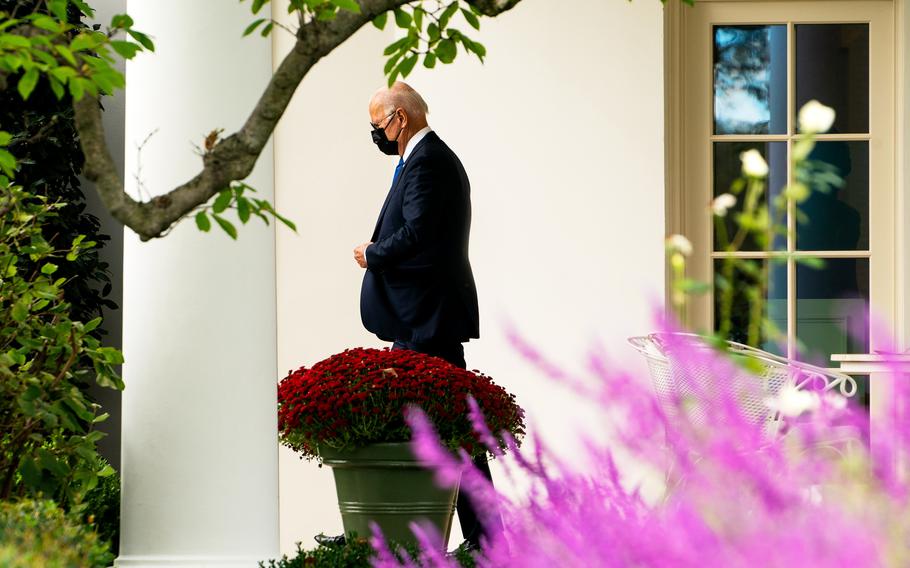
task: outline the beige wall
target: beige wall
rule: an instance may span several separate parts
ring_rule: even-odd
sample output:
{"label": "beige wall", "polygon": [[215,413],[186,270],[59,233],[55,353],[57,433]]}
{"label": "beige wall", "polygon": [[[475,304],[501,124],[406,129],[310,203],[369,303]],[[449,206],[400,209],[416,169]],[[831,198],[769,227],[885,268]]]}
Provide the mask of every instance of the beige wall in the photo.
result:
{"label": "beige wall", "polygon": [[[522,361],[504,339],[504,327],[509,321],[557,360],[582,369],[587,348],[599,341],[623,363],[637,364],[623,338],[650,330],[651,309],[662,296],[664,223],[661,12],[657,0],[563,0],[527,0],[499,19],[486,21],[478,38],[490,51],[485,66],[461,54],[457,64],[429,72],[419,70],[409,80],[429,101],[431,124],[463,160],[472,182],[474,214],[471,256],[480,295],[482,338],[467,345],[468,367],[482,369],[517,394],[535,429],[559,443],[575,425],[596,425],[594,414]],[[381,155],[370,143],[366,103],[372,91],[383,83],[381,50],[394,36],[371,28],[362,31],[316,67],[305,80],[275,136],[276,199],[279,209],[299,223],[299,236],[281,229],[277,241],[278,359],[282,372],[354,345],[382,345],[361,328],[358,310],[361,272],[353,262],[351,248],[368,239],[392,176],[395,160]],[[330,472],[282,452],[280,468],[282,550],[290,552],[298,539],[310,547],[314,533],[341,531]],[[291,40],[278,31],[274,41],[278,56],[289,47]]]}

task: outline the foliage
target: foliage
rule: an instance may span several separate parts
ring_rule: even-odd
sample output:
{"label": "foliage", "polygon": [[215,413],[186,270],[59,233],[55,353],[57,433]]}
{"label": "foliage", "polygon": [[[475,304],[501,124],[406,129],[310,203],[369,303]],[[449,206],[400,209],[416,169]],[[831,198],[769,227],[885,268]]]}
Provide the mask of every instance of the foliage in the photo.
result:
{"label": "foliage", "polygon": [[[32,195],[0,176],[0,296],[0,428],[3,434],[0,444],[0,498],[43,495],[79,509],[82,496],[97,485],[98,478],[113,474],[111,467],[98,467],[96,444],[104,435],[93,427],[107,418],[107,414],[100,414],[98,405],[88,401],[76,383],[88,381],[90,375],[102,387],[122,389],[123,384],[114,368],[123,362],[122,354],[115,349],[102,346],[92,332],[101,322],[100,317],[84,323],[70,317],[72,307],[62,296],[68,279],[56,276],[62,265],[76,261],[82,253],[96,245],[80,234],[63,248],[56,248],[44,238],[42,228],[51,222],[65,203]],[[91,369],[76,366],[80,358],[91,363]]]}
{"label": "foliage", "polygon": [[233,182],[230,187],[221,191],[211,204],[207,204],[197,208],[197,212],[194,218],[198,229],[204,232],[210,231],[213,221],[231,238],[236,240],[238,236],[236,226],[223,216],[224,211],[231,209],[235,210],[241,223],[245,224],[254,216],[260,218],[266,225],[270,224],[267,215],[271,215],[280,222],[292,230],[296,232],[296,224],[276,211],[269,201],[248,196],[248,194],[256,192],[254,188],[243,182]]}
{"label": "foliage", "polygon": [[18,502],[0,502],[0,565],[10,568],[65,567],[103,568],[111,565],[114,558],[106,544],[89,526],[79,523],[75,516],[66,514],[51,501],[45,500],[37,501],[26,500]]}
{"label": "foliage", "polygon": [[[120,519],[120,504],[121,490],[120,475],[115,473],[101,478],[97,486],[88,492],[84,498],[85,508],[82,517],[95,526],[100,539],[111,543],[111,551],[116,555],[119,551]],[[106,461],[99,457],[96,469],[100,471],[110,467]]]}
{"label": "foliage", "polygon": [[[374,27],[384,30],[391,16],[403,36],[387,46],[383,52],[387,59],[384,70],[390,86],[399,78],[407,78],[422,57],[424,67],[431,69],[438,63],[449,64],[456,60],[459,43],[467,54],[474,53],[482,63],[486,54],[486,48],[466,35],[461,29],[451,25],[457,18],[475,30],[480,30],[480,20],[483,16],[479,9],[467,2],[435,0],[418,0],[379,14],[373,20]],[[325,21],[333,19],[343,10],[361,14],[361,6],[355,0],[291,0],[287,11],[303,13],[304,17]],[[251,23],[244,32],[246,36],[258,30],[263,37],[270,34],[277,23],[269,18],[258,18]],[[269,1],[253,0],[252,5],[253,15],[257,14]]]}
{"label": "foliage", "polygon": [[408,441],[411,435],[404,417],[410,406],[418,406],[427,412],[448,447],[465,449],[476,454],[484,452],[473,433],[467,414],[470,396],[477,401],[496,429],[506,431],[519,438],[524,434],[524,414],[512,395],[485,375],[461,369],[439,358],[406,350],[372,349],[357,348],[347,350],[317,363],[310,369],[303,367],[290,373],[278,386],[279,428],[281,442],[309,459],[318,457],[317,449],[320,445],[335,448],[355,448],[374,443]]}
{"label": "foliage", "polygon": [[[49,0],[45,2],[0,2],[0,91],[7,99],[13,95],[7,92],[8,82],[15,83],[17,96],[24,102],[41,93],[45,85],[58,102],[57,106],[68,105],[87,96],[109,95],[126,84],[124,77],[114,66],[117,56],[130,59],[142,51],[154,51],[154,44],[149,36],[133,28],[133,20],[126,14],[115,15],[105,31],[86,27],[80,23],[81,16],[94,16],[94,10],[82,0]],[[197,227],[206,232],[211,226],[208,215],[232,238],[237,239],[237,231],[232,223],[220,215],[226,208],[236,209],[240,220],[244,225],[253,214],[268,223],[267,214],[296,231],[294,224],[276,212],[268,201],[243,197],[243,191],[256,191],[245,184],[236,182],[221,192],[211,205],[201,207],[196,216]],[[32,191],[31,183],[26,179],[25,166],[35,164],[40,168],[39,182],[47,186],[47,171],[55,167],[66,167],[70,162],[66,160],[52,161],[29,155],[30,148],[21,148],[21,142],[33,138],[28,132],[10,133],[10,125],[3,120],[4,131],[0,131],[0,171]],[[71,127],[72,108],[58,115],[42,117],[49,126]],[[217,142],[218,131],[214,131],[206,141],[206,152]],[[80,208],[81,199],[66,198],[71,207]],[[104,268],[100,266],[100,272],[90,274],[93,279],[105,279]],[[81,166],[82,154],[78,147],[76,161]],[[42,101],[42,106],[53,105],[52,101]],[[90,281],[78,285],[88,287]],[[94,221],[83,216],[82,221]],[[86,288],[82,296],[90,295]],[[65,185],[79,186],[70,182]]]}
{"label": "foliage", "polygon": [[[16,183],[30,193],[60,200],[67,204],[44,228],[44,237],[54,245],[67,246],[77,235],[82,234],[99,243],[99,247],[84,251],[75,261],[62,266],[57,274],[67,278],[68,284],[64,290],[64,299],[72,305],[72,318],[81,321],[88,321],[102,314],[102,308],[117,309],[116,305],[105,297],[110,293],[111,282],[107,264],[100,259],[100,247],[110,238],[100,234],[100,221],[85,211],[85,198],[79,178],[84,160],[73,120],[73,112],[69,95],[59,100],[53,93],[47,83],[38,84],[27,100],[22,99],[16,90],[11,88],[0,92],[0,125],[11,134],[9,147],[18,158],[18,169],[15,174]],[[0,11],[28,4],[36,5],[42,3],[37,0],[0,0]],[[94,333],[100,337],[102,331],[99,327]],[[21,79],[20,75],[10,81],[14,82]],[[79,18],[71,13],[71,18]]]}
{"label": "foliage", "polygon": [[[321,545],[314,549],[304,551],[298,541],[297,546],[297,555],[292,558],[285,556],[279,560],[269,560],[268,565],[263,562],[258,563],[261,568],[363,568],[371,566],[371,561],[375,560],[376,552],[367,539],[353,537],[349,537],[344,546]],[[464,568],[474,568],[473,554],[463,544],[452,553],[457,566]],[[411,543],[400,545],[392,543],[391,548],[396,551],[397,557],[403,560],[405,554],[412,558],[416,558],[419,554],[417,547]]]}
{"label": "foliage", "polygon": [[[477,563],[481,568],[538,566],[583,567],[672,566],[680,568],[774,566],[845,567],[849,566],[906,567],[910,558],[910,482],[898,469],[910,453],[910,425],[904,420],[889,428],[873,417],[875,446],[868,446],[868,415],[834,394],[813,395],[814,403],[783,414],[783,436],[769,438],[765,424],[748,417],[731,390],[715,387],[729,384],[725,379],[743,371],[712,349],[693,349],[689,341],[668,345],[677,378],[690,386],[689,395],[658,405],[645,379],[626,372],[599,352],[587,359],[593,377],[579,377],[563,372],[530,346],[521,346],[531,361],[599,407],[601,440],[593,442],[587,432],[577,432],[588,443],[570,462],[556,457],[547,444],[535,439],[534,451],[516,450],[502,460],[506,488],[517,481],[530,487],[517,499],[496,491],[467,461],[454,459],[419,413],[411,415],[415,452],[445,484],[465,467],[461,486],[478,506],[481,516],[497,511],[503,515],[505,531],[484,542]],[[421,559],[428,566],[455,568],[451,562],[435,554],[439,535],[423,540]],[[373,539],[380,552],[376,568],[411,566],[387,555],[380,534]],[[900,381],[891,409],[906,407],[910,392],[907,381]],[[478,432],[488,431],[482,420],[475,421]],[[779,407],[782,400],[770,399],[766,404]],[[704,412],[687,412],[696,403]]]}

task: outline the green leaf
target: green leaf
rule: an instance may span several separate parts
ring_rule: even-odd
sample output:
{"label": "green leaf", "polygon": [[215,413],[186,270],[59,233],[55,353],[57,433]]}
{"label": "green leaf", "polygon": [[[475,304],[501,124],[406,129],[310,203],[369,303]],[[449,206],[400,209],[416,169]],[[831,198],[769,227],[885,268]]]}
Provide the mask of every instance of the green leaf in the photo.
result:
{"label": "green leaf", "polygon": [[11,34],[2,34],[0,37],[0,45],[6,45],[13,48],[23,48],[27,49],[31,47],[31,41],[27,38],[22,36]]}
{"label": "green leaf", "polygon": [[101,317],[97,317],[84,324],[83,329],[87,334],[95,330],[101,323],[104,319]]}
{"label": "green leaf", "polygon": [[248,199],[242,197],[236,200],[237,206],[237,210],[240,221],[244,224],[246,224],[250,218],[251,212],[250,203]]}
{"label": "green leaf", "polygon": [[400,65],[400,69],[399,70],[402,77],[407,77],[413,69],[417,62],[418,58],[418,54],[413,54],[408,57],[404,59]]}
{"label": "green leaf", "polygon": [[134,24],[134,20],[130,16],[126,14],[117,14],[112,17],[111,22],[111,28],[126,29],[131,28]]}
{"label": "green leaf", "polygon": [[277,219],[286,226],[296,233],[297,232],[297,228],[295,223],[274,211],[271,211],[275,218]]}
{"label": "green leaf", "polygon": [[[47,5],[49,10],[60,22],[66,22],[68,18],[67,15],[67,0],[48,0]],[[53,29],[48,31],[54,31]]]}
{"label": "green leaf", "polygon": [[56,51],[69,63],[75,67],[78,63],[72,53],[67,46],[61,45],[54,45]]}
{"label": "green leaf", "polygon": [[52,275],[57,271],[58,267],[56,264],[50,263],[46,263],[41,269],[41,273],[47,275]]}
{"label": "green leaf", "polygon": [[425,13],[423,9],[419,6],[414,8],[413,12],[414,26],[418,32],[422,31],[423,27],[423,17]]}
{"label": "green leaf", "polygon": [[269,0],[253,0],[251,9],[254,14],[257,14],[261,9]]}
{"label": "green leaf", "polygon": [[395,8],[394,13],[396,24],[399,28],[406,29],[410,28],[412,22],[412,18],[410,14],[399,8]]}
{"label": "green leaf", "polygon": [[131,59],[135,56],[137,52],[141,51],[141,46],[131,42],[119,40],[111,40],[110,43],[111,48],[124,58],[127,59]]}
{"label": "green leaf", "polygon": [[16,166],[17,165],[15,157],[9,151],[0,148],[0,169],[8,176],[12,177],[15,172]]}
{"label": "green leaf", "polygon": [[385,12],[373,18],[372,22],[375,27],[380,30],[384,29],[387,23],[388,17],[388,12]]}
{"label": "green leaf", "polygon": [[23,323],[27,318],[29,314],[29,310],[30,298],[27,296],[23,296],[12,305],[11,315],[16,322]]}
{"label": "green leaf", "polygon": [[242,35],[244,37],[249,35],[261,24],[267,20],[263,18],[260,18],[251,23],[244,31]]}
{"label": "green leaf", "polygon": [[395,67],[401,58],[407,51],[400,51],[390,58],[387,62],[384,67],[384,74],[388,75]]}
{"label": "green leaf", "polygon": [[467,38],[463,37],[462,42],[468,50],[473,52],[477,55],[482,63],[487,52],[485,46],[477,42],[472,41]]}
{"label": "green leaf", "polygon": [[85,87],[83,81],[85,80],[78,80],[82,78],[77,77],[68,82],[69,91],[73,98],[77,101],[81,99],[84,95]]}
{"label": "green leaf", "polygon": [[816,257],[795,257],[795,261],[809,267],[817,270],[825,267],[825,262],[823,259]]}
{"label": "green leaf", "polygon": [[451,17],[457,12],[458,8],[458,2],[456,1],[448,5],[448,6],[443,12],[439,19],[439,26],[441,30],[446,28]]}
{"label": "green leaf", "polygon": [[102,357],[104,361],[113,365],[120,365],[124,363],[124,358],[122,352],[115,348],[111,347],[99,347],[96,351],[98,355]]}
{"label": "green leaf", "polygon": [[407,45],[410,41],[408,37],[404,37],[394,42],[385,48],[383,55],[388,56],[400,50]]}
{"label": "green leaf", "polygon": [[0,146],[8,146],[12,139],[12,135],[8,132],[0,131]]}
{"label": "green leaf", "polygon": [[107,464],[97,473],[98,477],[108,477],[116,473],[115,469],[111,465]]}
{"label": "green leaf", "polygon": [[[61,31],[62,23],[46,15],[39,15],[33,19],[32,23],[34,26],[47,31],[53,32],[57,32]],[[59,20],[66,21],[65,17]]]}
{"label": "green leaf", "polygon": [[17,87],[19,93],[23,100],[27,100],[33,91],[40,75],[39,71],[36,67],[32,67],[20,78]]}
{"label": "green leaf", "polygon": [[434,68],[436,63],[437,59],[436,55],[431,52],[426,54],[423,63],[424,67],[430,69]]}
{"label": "green leaf", "polygon": [[95,14],[95,10],[88,5],[82,0],[69,0],[70,3],[74,5],[86,16],[93,18]]}
{"label": "green leaf", "polygon": [[73,39],[68,48],[73,52],[77,52],[95,47],[96,41],[89,34],[81,33]]}
{"label": "green leaf", "polygon": [[710,292],[711,286],[709,283],[698,281],[691,279],[685,279],[677,283],[677,288],[688,294],[699,295]]}
{"label": "green leaf", "polygon": [[460,9],[465,19],[474,29],[479,30],[480,26],[479,20],[476,15],[474,15],[471,11],[464,9]]}
{"label": "green leaf", "polygon": [[457,53],[457,47],[454,41],[448,38],[440,41],[435,50],[436,55],[443,64],[450,64],[455,60]]}
{"label": "green leaf", "polygon": [[205,211],[200,211],[195,217],[195,221],[197,226],[200,231],[204,232],[208,232],[211,228],[211,223]]}
{"label": "green leaf", "polygon": [[50,452],[44,449],[37,449],[38,460],[38,464],[41,468],[50,471],[56,478],[65,478],[70,472],[70,468],[66,463],[60,460]]}
{"label": "green leaf", "polygon": [[146,49],[151,52],[155,52],[155,47],[153,42],[149,36],[141,32],[133,30],[128,30],[128,34],[141,45]]}
{"label": "green leaf", "polygon": [[330,0],[332,4],[344,10],[358,14],[362,13],[361,12],[361,8],[359,4],[354,0]]}
{"label": "green leaf", "polygon": [[430,23],[427,27],[427,31],[429,42],[432,44],[436,42],[440,39],[440,31],[438,25],[434,23]]}
{"label": "green leaf", "polygon": [[273,30],[274,24],[273,22],[269,22],[266,26],[265,25],[259,34],[263,37],[267,37],[271,32]]}
{"label": "green leaf", "polygon": [[222,217],[216,214],[212,214],[212,216],[218,224],[232,239],[237,240],[237,231],[233,224],[228,221]]}
{"label": "green leaf", "polygon": [[231,189],[225,189],[220,192],[218,196],[215,200],[212,207],[214,213],[219,214],[225,211],[228,207],[233,199],[233,195]]}

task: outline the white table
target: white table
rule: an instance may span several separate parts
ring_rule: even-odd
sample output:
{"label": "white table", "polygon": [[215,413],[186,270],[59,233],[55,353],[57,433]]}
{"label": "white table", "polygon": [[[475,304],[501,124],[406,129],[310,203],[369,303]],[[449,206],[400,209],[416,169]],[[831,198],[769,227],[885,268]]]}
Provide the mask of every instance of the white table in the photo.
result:
{"label": "white table", "polygon": [[[839,371],[851,375],[869,375],[870,416],[870,443],[874,450],[877,440],[882,440],[882,434],[893,431],[897,420],[905,416],[906,400],[900,405],[894,403],[895,380],[910,380],[910,353],[885,355],[879,354],[835,354],[831,356],[832,361],[839,364]],[[894,459],[894,455],[887,459]]]}

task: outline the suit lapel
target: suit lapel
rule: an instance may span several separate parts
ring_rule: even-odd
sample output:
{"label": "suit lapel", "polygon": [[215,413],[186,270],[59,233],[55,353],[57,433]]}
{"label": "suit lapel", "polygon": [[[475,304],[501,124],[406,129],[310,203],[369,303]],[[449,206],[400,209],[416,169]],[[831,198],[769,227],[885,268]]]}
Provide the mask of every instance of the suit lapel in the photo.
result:
{"label": "suit lapel", "polygon": [[401,172],[388,192],[386,199],[382,207],[377,221],[374,230],[373,236],[371,240],[375,241],[377,239],[382,222],[393,195],[402,183],[409,170],[410,166],[414,163],[414,159],[418,154],[426,145],[427,139],[436,134],[431,131],[419,142],[405,163]]}

